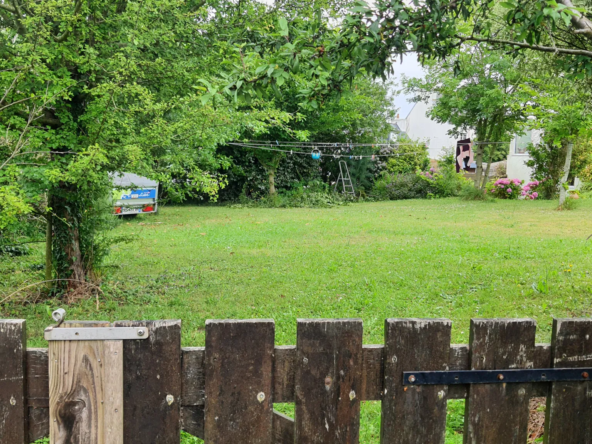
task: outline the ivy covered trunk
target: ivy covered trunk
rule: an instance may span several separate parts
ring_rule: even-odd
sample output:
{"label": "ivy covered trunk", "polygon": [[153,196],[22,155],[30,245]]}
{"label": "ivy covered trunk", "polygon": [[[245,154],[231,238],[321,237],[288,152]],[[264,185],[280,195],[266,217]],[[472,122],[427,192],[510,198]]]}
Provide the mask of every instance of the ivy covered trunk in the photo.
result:
{"label": "ivy covered trunk", "polygon": [[269,195],[272,196],[276,194],[275,182],[275,178],[276,170],[274,169],[268,169],[269,192]]}
{"label": "ivy covered trunk", "polygon": [[60,183],[52,193],[52,206],[54,214],[53,223],[53,237],[52,241],[53,264],[58,282],[57,287],[73,290],[78,288],[86,282],[86,270],[84,264],[84,252],[81,246],[81,229],[85,199],[80,199],[80,192],[75,185]]}
{"label": "ivy covered trunk", "polygon": [[269,196],[272,196],[276,194],[275,181],[275,176],[278,169],[281,159],[286,155],[282,152],[275,152],[261,151],[255,150],[255,156],[259,161],[264,168],[268,175],[269,192]]}

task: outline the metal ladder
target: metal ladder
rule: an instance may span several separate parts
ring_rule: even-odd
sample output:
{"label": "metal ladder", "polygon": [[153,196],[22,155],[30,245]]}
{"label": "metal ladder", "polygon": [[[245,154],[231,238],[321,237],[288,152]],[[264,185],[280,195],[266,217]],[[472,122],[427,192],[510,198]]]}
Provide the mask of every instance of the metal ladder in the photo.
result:
{"label": "metal ladder", "polygon": [[[355,195],[355,191],[348,168],[347,164],[344,160],[339,161],[339,166],[340,172],[335,185],[334,189],[336,190],[338,186],[340,181],[342,182],[343,193],[348,194]],[[345,175],[344,173],[345,170]]]}

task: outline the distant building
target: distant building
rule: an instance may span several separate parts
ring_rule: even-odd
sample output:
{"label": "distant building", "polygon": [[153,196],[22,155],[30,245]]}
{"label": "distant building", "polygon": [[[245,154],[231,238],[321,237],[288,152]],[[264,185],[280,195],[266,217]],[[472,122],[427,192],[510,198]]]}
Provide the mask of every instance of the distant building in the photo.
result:
{"label": "distant building", "polygon": [[428,146],[429,156],[432,159],[438,159],[442,154],[443,149],[452,149],[456,147],[457,139],[449,135],[448,131],[452,129],[453,125],[440,123],[430,119],[427,114],[435,100],[435,95],[428,103],[422,102],[416,102],[406,118],[398,118],[391,124],[399,129],[393,135],[406,134],[410,139],[424,142]]}
{"label": "distant building", "polygon": [[[427,102],[416,102],[406,118],[397,118],[390,124],[394,127],[388,141],[395,141],[405,136],[413,140],[422,141],[427,144],[430,159],[437,159],[441,156],[443,149],[456,148],[457,138],[451,136],[447,133],[454,127],[446,123],[439,123],[433,120],[428,116],[428,112],[436,100],[435,94]],[[532,169],[525,164],[531,159],[527,149],[529,144],[537,144],[541,142],[542,130],[529,130],[523,135],[514,137],[510,143],[507,162],[494,162],[490,171],[490,175],[497,175],[497,167],[505,165],[508,178],[518,178],[526,183],[532,180]],[[580,182],[577,178],[570,184],[570,188],[579,188]],[[458,139],[473,138],[473,133],[459,135]],[[483,168],[486,168],[487,163],[483,161]]]}
{"label": "distant building", "polygon": [[[528,130],[522,135],[514,137],[511,142],[509,152],[507,159],[507,178],[518,178],[526,183],[532,180],[533,170],[525,164],[531,159],[527,149],[530,144],[536,145],[540,143],[543,131],[541,130]],[[578,189],[581,184],[579,178],[574,178],[569,184],[571,189]]]}
{"label": "distant building", "polygon": [[530,158],[527,149],[529,144],[537,145],[540,142],[542,133],[540,130],[528,130],[524,135],[516,136],[511,140],[507,161],[507,178],[517,178],[525,181],[525,183],[529,182],[532,177],[532,169],[525,164]]}

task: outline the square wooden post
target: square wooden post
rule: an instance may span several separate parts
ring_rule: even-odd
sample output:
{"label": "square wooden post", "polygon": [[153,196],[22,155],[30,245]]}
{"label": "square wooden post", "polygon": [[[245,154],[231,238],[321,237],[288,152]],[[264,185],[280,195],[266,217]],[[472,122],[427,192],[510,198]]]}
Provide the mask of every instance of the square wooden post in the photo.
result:
{"label": "square wooden post", "polygon": [[26,420],[27,416],[26,395],[25,391],[26,383],[26,320],[0,320],[0,443],[22,444],[27,442],[27,428]]}

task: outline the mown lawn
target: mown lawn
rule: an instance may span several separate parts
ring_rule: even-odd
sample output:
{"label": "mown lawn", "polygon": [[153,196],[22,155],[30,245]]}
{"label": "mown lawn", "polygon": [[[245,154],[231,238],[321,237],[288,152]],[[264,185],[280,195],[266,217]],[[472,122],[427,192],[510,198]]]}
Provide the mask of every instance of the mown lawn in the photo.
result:
{"label": "mown lawn", "polygon": [[[68,319],[141,319],[180,318],[183,322],[183,346],[203,346],[205,320],[212,318],[275,318],[277,344],[295,344],[297,318],[360,317],[364,322],[365,343],[382,343],[385,317],[445,317],[453,320],[453,343],[467,342],[471,317],[530,317],[538,320],[538,342],[549,341],[552,317],[592,316],[592,238],[592,200],[582,200],[576,211],[555,212],[556,202],[502,201],[486,203],[445,199],[435,200],[364,203],[328,209],[272,209],[186,206],[162,208],[159,214],[123,221],[115,231],[133,236],[134,242],[113,247],[105,268],[98,311],[95,298],[68,306]],[[22,285],[42,280],[43,271],[38,269],[43,260],[42,251],[20,258],[0,259],[0,271],[5,277],[0,285],[0,300]],[[46,346],[41,338],[42,329],[51,322],[47,312],[58,303],[41,302],[34,306],[20,304],[21,293],[1,309],[3,316],[27,318],[30,346]],[[379,442],[378,403],[368,403],[362,412],[365,419],[361,443]]]}

